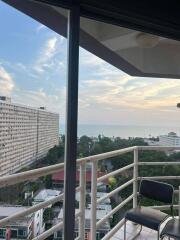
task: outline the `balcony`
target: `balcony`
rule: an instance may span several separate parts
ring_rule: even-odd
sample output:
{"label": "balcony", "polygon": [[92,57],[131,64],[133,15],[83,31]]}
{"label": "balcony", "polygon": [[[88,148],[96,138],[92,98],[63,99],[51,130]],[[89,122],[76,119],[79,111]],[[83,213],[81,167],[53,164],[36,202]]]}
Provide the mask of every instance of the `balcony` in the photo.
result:
{"label": "balcony", "polygon": [[[74,239],[85,239],[85,213],[86,205],[85,207],[86,189],[86,164],[91,163],[92,170],[91,179],[91,206],[90,213],[91,213],[90,224],[91,233],[89,234],[91,240],[96,239],[96,230],[107,222],[116,212],[125,207],[131,202],[134,207],[137,205],[138,189],[138,181],[142,179],[153,179],[166,181],[169,180],[180,179],[180,176],[153,176],[149,177],[145,176],[139,176],[139,169],[143,166],[157,166],[172,165],[176,166],[180,165],[180,162],[154,162],[150,161],[145,162],[141,162],[138,157],[138,153],[144,151],[169,151],[180,150],[180,148],[172,147],[139,146],[139,147],[134,146],[127,148],[88,157],[77,159],[77,166],[80,172],[80,182],[76,190],[80,195],[79,207],[76,211],[75,217],[78,228],[77,237]],[[0,187],[5,187],[29,180],[38,178],[47,175],[52,174],[64,169],[64,164],[58,164],[37,169],[6,176],[0,178]],[[97,178],[98,164],[100,161],[122,155],[127,153],[133,153],[132,163],[114,171],[109,172],[102,176]],[[97,205],[132,185],[133,186],[132,191],[129,195],[110,211],[102,219],[97,219]],[[112,190],[102,197],[97,198],[97,184],[111,177],[117,176],[129,170],[132,174],[132,178],[127,180],[121,185]],[[50,205],[63,200],[63,194],[44,202],[40,203],[18,213],[0,220],[0,225],[3,226],[8,225],[9,221],[15,220],[21,217],[26,216]],[[116,240],[123,239],[123,230],[124,218],[107,232],[101,239],[105,240],[110,239]],[[55,225],[32,240],[43,240],[63,229],[63,221],[56,222]],[[154,232],[144,227],[142,232],[138,239],[156,239]],[[128,223],[127,232],[130,237],[137,227],[138,226]],[[153,208],[164,210],[169,206],[163,205],[159,206],[153,206]],[[174,193],[178,193],[177,189]],[[174,208],[178,208],[177,204]]]}
{"label": "balcony", "polygon": [[[1,226],[5,226],[11,221],[35,212],[61,200],[65,199],[64,217],[64,227],[62,221],[58,222],[51,228],[34,239],[44,239],[64,228],[64,233],[65,239],[73,239],[74,233],[74,210],[76,157],[76,152],[78,104],[79,45],[110,64],[132,76],[149,77],[179,78],[180,74],[179,67],[179,61],[180,49],[177,41],[180,40],[180,33],[179,28],[180,24],[178,4],[161,4],[161,11],[158,11],[152,0],[148,5],[144,2],[135,2],[130,4],[126,1],[107,1],[103,2],[91,0],[92,1],[36,0],[35,1],[29,0],[25,1],[17,0],[2,0],[5,2],[61,35],[68,38],[67,92],[65,160],[66,165],[65,186],[64,194],[60,195],[42,203],[35,205],[23,211],[0,220]],[[85,239],[85,223],[86,163],[91,163],[92,167],[91,192],[91,213],[90,224],[91,232],[90,236],[91,240],[96,240],[96,230],[111,218],[117,212],[132,203],[133,207],[137,205],[138,189],[138,181],[142,178],[147,178],[147,176],[140,176],[138,169],[144,166],[148,166],[179,165],[179,162],[139,162],[138,155],[138,151],[164,151],[175,150],[175,148],[163,147],[165,148],[153,147],[132,147],[77,160],[77,164],[80,169],[80,183],[76,190],[80,195],[80,203],[75,215],[78,228],[76,239]],[[51,166],[3,177],[0,178],[0,187],[4,187],[52,174],[64,169],[64,164],[59,164]],[[110,172],[103,176],[97,178],[98,163],[103,160],[127,153],[134,153],[134,157],[132,163],[114,171]],[[132,177],[105,196],[97,200],[97,184],[102,181],[114,176],[127,172],[128,171],[132,172]],[[106,199],[126,189],[133,186],[132,192],[116,206],[105,216],[101,219],[97,219],[97,205],[101,203]],[[117,223],[102,239],[111,239],[116,236],[122,238],[122,230],[124,221],[123,219]],[[180,179],[180,176],[151,176],[152,179],[167,180]],[[167,206],[153,206],[157,208],[163,209]]]}

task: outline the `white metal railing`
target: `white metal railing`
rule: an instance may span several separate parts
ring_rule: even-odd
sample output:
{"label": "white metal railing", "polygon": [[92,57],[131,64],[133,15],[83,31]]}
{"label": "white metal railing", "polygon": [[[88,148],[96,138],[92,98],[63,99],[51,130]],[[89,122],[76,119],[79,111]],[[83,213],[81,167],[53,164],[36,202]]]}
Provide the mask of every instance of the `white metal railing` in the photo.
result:
{"label": "white metal railing", "polygon": [[[91,240],[96,239],[96,229],[102,225],[106,221],[114,214],[132,200],[133,200],[133,207],[137,207],[138,187],[138,180],[143,178],[164,179],[168,180],[169,179],[180,179],[180,176],[165,176],[143,177],[139,178],[138,174],[138,170],[139,166],[146,165],[180,165],[180,162],[139,162],[138,156],[138,152],[143,150],[148,151],[167,151],[180,150],[180,147],[162,147],[142,146],[138,147],[136,146],[134,147],[127,148],[107,153],[108,158],[121,155],[130,152],[134,152],[134,159],[133,163],[114,171],[107,174],[101,177],[97,178],[97,162],[103,159],[99,157],[93,156],[92,169],[92,178],[91,182],[92,186],[92,191],[91,193],[92,197],[92,201],[91,205],[92,209],[91,224]],[[104,217],[97,222],[96,215],[96,205],[102,202],[107,198],[111,197],[115,194],[119,192],[123,189],[133,183],[133,193],[117,206],[110,212]],[[96,197],[96,190],[97,183],[105,180],[110,177],[118,175],[123,172],[132,168],[133,170],[133,175],[132,179],[112,191],[105,196],[97,200]],[[124,223],[123,218],[114,228],[110,230],[103,239],[104,240],[110,239],[119,229]],[[169,206],[153,206],[154,208],[161,209],[165,209]],[[175,205],[175,209],[179,206]]]}
{"label": "white metal railing", "polygon": [[[141,147],[133,146],[135,147],[131,147],[110,152],[100,154],[83,158],[77,160],[77,164],[79,165],[80,177],[80,185],[75,190],[80,192],[80,196],[79,211],[75,214],[76,220],[79,220],[79,235],[76,239],[85,240],[85,210],[86,188],[86,162],[92,162],[91,187],[91,240],[96,239],[96,229],[99,227],[111,217],[119,210],[132,200],[133,202],[133,207],[137,207],[138,187],[138,180],[143,178],[154,179],[161,179],[165,180],[174,179],[180,179],[180,176],[158,176],[148,177],[144,176],[140,178],[138,175],[138,168],[141,166],[147,166],[152,165],[156,166],[167,165],[180,165],[180,162],[139,162],[138,157],[138,152],[143,150],[148,151],[167,151],[180,150],[180,147],[139,146]],[[16,184],[21,182],[38,178],[47,175],[59,172],[61,170],[65,168],[63,163],[54,165],[37,169],[24,172],[2,177],[0,177],[0,187],[4,187]],[[133,152],[134,156],[133,163],[119,169],[106,174],[100,177],[97,177],[98,165],[98,161],[118,156],[129,152]],[[133,190],[132,194],[123,201],[117,206],[110,211],[107,215],[98,221],[96,217],[96,209],[98,204],[113,196],[127,187],[132,184],[133,186]],[[133,177],[125,183],[108,193],[104,196],[98,199],[97,198],[97,183],[105,180],[112,176],[116,176],[125,171],[130,170],[128,169],[132,169]],[[8,225],[11,221],[30,214],[35,212],[59,201],[63,200],[63,194],[60,195],[42,203],[40,203],[18,213],[0,220],[0,226]],[[48,230],[39,235],[32,240],[42,240],[53,234],[58,231],[63,229],[63,222],[60,222]],[[119,229],[124,223],[123,219],[103,237],[103,240],[111,239],[111,238]],[[160,209],[164,209],[168,206],[154,206],[152,207]],[[177,193],[178,191],[174,191]]]}

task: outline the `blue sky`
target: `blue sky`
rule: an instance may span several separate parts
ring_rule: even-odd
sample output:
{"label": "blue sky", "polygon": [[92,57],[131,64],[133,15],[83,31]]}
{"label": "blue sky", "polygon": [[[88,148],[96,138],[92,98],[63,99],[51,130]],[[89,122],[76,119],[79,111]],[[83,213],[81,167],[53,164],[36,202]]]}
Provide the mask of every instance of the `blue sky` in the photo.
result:
{"label": "blue sky", "polygon": [[[60,122],[64,123],[65,113],[66,79],[66,67],[67,43],[66,39],[58,35],[46,27],[5,4],[0,1],[0,87],[0,94],[13,97],[11,101],[37,107],[41,106],[45,106],[50,110],[60,113]],[[144,125],[179,125],[180,113],[175,107],[178,100],[180,100],[180,81],[176,79],[136,78],[128,75],[119,70],[81,48],[80,49],[80,64],[79,101],[79,123],[96,124]]]}

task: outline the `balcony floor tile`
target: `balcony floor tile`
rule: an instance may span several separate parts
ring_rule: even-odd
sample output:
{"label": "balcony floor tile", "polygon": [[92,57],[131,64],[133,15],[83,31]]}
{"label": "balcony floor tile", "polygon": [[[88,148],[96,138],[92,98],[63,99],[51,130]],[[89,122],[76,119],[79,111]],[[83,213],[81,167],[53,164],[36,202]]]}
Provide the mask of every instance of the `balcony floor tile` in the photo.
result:
{"label": "balcony floor tile", "polygon": [[[135,239],[139,240],[156,240],[157,238],[157,232],[143,226],[141,234]],[[132,238],[139,230],[139,226],[134,224],[133,223],[128,221],[127,224],[127,232],[126,237],[127,235],[127,240],[133,239]],[[113,240],[124,240],[124,227],[123,227],[110,239]],[[169,238],[164,238],[164,240],[167,239]],[[161,226],[165,225],[165,223]]]}

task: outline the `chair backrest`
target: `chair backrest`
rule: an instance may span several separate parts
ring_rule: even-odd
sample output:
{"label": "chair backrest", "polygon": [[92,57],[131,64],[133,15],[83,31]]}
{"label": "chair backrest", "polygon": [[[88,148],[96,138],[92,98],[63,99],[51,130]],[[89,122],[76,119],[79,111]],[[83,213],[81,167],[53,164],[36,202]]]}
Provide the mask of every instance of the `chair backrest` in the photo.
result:
{"label": "chair backrest", "polygon": [[140,189],[139,191],[140,195],[151,199],[154,200],[162,202],[169,204],[172,204],[173,202],[174,189],[172,185],[166,183],[150,180],[142,180],[140,185]]}

